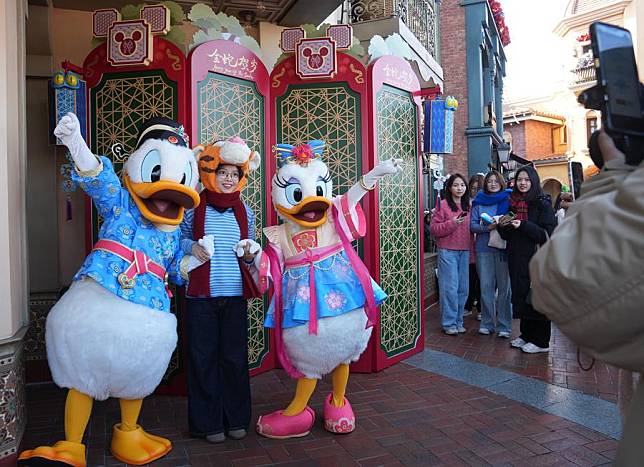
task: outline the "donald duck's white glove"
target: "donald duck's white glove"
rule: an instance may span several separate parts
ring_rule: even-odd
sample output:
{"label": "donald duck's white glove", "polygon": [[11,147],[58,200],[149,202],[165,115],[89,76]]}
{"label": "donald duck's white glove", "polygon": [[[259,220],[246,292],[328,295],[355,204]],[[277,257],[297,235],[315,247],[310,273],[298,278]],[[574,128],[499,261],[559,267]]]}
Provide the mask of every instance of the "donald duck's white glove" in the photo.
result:
{"label": "donald duck's white glove", "polygon": [[233,246],[233,250],[237,257],[241,258],[247,263],[252,263],[261,251],[261,247],[260,244],[253,240],[249,239],[243,239]]}
{"label": "donald duck's white glove", "polygon": [[[199,245],[208,252],[209,258],[214,254],[214,235],[206,235],[197,241],[198,246]],[[203,261],[192,255],[190,255],[188,261],[187,268],[189,272],[195,269],[207,261]]]}
{"label": "donald duck's white glove", "polygon": [[88,147],[81,134],[80,123],[75,114],[70,112],[60,119],[59,123],[54,130],[54,135],[61,140],[68,149],[78,171],[81,172],[88,172],[96,170],[100,165],[100,161],[91,151]]}

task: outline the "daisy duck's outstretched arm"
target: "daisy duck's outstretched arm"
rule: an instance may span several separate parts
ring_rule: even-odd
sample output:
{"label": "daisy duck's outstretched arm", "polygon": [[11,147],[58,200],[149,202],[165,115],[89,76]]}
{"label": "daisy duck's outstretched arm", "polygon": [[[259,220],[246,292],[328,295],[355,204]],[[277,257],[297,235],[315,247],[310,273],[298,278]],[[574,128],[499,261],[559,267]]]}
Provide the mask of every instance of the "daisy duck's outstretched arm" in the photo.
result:
{"label": "daisy duck's outstretched arm", "polygon": [[391,159],[381,162],[370,171],[363,175],[358,183],[354,184],[347,192],[347,199],[349,207],[352,210],[365,195],[369,191],[373,190],[381,177],[388,175],[392,175],[402,171],[402,159],[391,158]]}

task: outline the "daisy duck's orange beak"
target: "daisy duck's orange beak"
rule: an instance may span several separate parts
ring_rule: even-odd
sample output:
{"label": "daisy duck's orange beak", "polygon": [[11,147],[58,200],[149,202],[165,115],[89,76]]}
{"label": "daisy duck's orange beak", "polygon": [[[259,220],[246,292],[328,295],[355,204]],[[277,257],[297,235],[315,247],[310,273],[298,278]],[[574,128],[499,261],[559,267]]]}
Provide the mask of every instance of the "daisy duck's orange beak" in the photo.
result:
{"label": "daisy duck's orange beak", "polygon": [[283,216],[291,220],[301,226],[307,228],[314,228],[324,224],[327,220],[327,212],[331,205],[331,201],[327,198],[320,196],[309,196],[296,205],[291,208],[286,208],[280,204],[275,207]]}

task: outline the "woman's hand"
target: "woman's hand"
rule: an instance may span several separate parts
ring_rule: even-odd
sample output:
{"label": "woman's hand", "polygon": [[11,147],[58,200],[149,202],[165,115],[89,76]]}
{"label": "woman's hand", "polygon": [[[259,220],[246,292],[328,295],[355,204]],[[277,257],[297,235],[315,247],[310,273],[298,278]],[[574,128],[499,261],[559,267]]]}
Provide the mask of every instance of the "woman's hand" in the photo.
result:
{"label": "woman's hand", "polygon": [[466,217],[465,216],[461,217],[457,217],[459,216],[453,218],[453,221],[458,225],[462,224],[464,222]]}
{"label": "woman's hand", "polygon": [[510,221],[510,225],[515,229],[518,229],[520,226],[522,221],[514,219],[516,220],[514,220]]}
{"label": "woman's hand", "polygon": [[498,224],[496,221],[491,224],[487,225],[488,232],[489,231],[491,231],[497,229],[498,225]]}
{"label": "woman's hand", "polygon": [[191,251],[192,255],[200,261],[203,262],[209,261],[211,256],[210,255],[207,250],[196,242],[195,242],[192,247]]}
{"label": "woman's hand", "polygon": [[560,207],[564,209],[564,211],[567,211],[569,207],[573,204],[574,201],[572,193],[562,193],[561,196],[561,200]]}

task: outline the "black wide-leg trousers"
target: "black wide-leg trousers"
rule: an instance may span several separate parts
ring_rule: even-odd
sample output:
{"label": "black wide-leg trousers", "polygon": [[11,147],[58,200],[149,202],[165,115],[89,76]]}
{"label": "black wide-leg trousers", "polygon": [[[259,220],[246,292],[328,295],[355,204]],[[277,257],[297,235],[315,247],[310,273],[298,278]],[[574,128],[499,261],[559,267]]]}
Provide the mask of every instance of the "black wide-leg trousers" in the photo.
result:
{"label": "black wide-leg trousers", "polygon": [[247,301],[242,297],[218,297],[214,298],[187,298],[186,327],[189,363],[188,368],[188,399],[189,427],[192,436],[201,437],[237,429],[248,429],[251,413],[251,406],[247,344]]}

